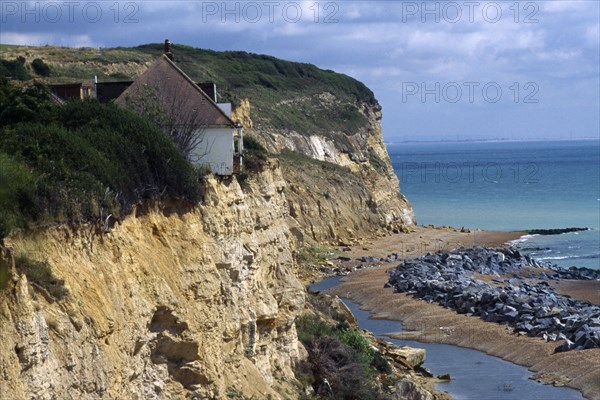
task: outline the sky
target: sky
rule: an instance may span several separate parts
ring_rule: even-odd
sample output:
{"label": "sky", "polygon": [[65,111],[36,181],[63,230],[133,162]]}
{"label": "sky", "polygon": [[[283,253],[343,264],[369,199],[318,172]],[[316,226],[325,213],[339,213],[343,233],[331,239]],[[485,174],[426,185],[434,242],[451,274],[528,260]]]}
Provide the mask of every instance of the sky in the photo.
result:
{"label": "sky", "polygon": [[410,140],[520,139],[600,137],[600,2],[596,0],[508,1],[159,1],[0,1],[0,43],[6,44],[102,47],[128,46],[161,42],[168,37],[173,43],[175,53],[177,43],[217,50],[240,50],[313,64],[352,76],[372,89],[383,108],[383,132],[387,141]]}

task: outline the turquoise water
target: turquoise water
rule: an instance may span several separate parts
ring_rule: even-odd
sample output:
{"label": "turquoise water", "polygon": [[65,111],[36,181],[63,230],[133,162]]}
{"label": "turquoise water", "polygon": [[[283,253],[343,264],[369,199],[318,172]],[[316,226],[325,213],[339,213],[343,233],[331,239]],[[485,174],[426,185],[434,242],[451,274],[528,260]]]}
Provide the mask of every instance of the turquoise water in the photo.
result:
{"label": "turquoise water", "polygon": [[588,227],[589,231],[550,236],[530,236],[518,244],[537,258],[545,259],[564,267],[577,266],[600,268],[600,141],[591,141],[416,143],[389,144],[388,149],[393,167],[400,181],[402,192],[412,202],[419,225],[445,225],[475,229],[490,229],[503,231],[576,227]]}

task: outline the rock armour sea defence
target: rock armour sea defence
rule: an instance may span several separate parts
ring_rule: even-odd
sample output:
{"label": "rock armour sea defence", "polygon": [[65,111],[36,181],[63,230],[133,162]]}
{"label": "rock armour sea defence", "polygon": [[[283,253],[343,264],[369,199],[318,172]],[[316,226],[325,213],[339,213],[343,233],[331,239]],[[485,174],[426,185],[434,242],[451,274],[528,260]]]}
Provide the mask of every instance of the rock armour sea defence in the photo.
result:
{"label": "rock armour sea defence", "polygon": [[[585,280],[600,279],[600,271],[581,269],[564,270],[546,263],[534,260],[515,251],[501,248],[491,249],[478,247],[471,249],[461,249],[427,255],[405,261],[390,273],[389,283],[399,292],[409,293],[430,303],[437,303],[460,313],[479,317],[486,321],[508,324],[516,333],[540,337],[550,341],[564,340],[555,350],[562,351],[600,347],[600,307],[587,302],[579,301],[558,294],[546,281],[561,279],[581,279]],[[488,283],[483,280],[486,276],[491,278]]]}

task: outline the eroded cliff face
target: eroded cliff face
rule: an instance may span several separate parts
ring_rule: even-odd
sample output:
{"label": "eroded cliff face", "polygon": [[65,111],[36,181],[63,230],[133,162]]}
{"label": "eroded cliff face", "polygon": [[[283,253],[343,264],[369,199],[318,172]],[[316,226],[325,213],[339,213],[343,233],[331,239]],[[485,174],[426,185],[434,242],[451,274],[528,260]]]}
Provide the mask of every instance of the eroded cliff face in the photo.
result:
{"label": "eroded cliff face", "polygon": [[[314,96],[310,100],[311,108],[317,111],[334,107],[338,109],[349,107],[358,109],[367,122],[351,132],[299,132],[277,129],[266,119],[253,120],[250,100],[243,100],[231,117],[243,124],[247,133],[257,138],[270,152],[278,154],[286,150],[297,152],[317,161],[326,161],[344,168],[340,169],[324,169],[322,165],[304,162],[300,159],[281,158],[287,187],[286,194],[291,207],[291,213],[304,229],[305,233],[317,241],[334,243],[394,231],[402,231],[415,224],[416,219],[409,201],[401,194],[397,177],[392,168],[381,130],[381,106],[363,103],[343,104],[333,93],[325,92]],[[286,100],[286,106],[297,103],[299,109],[309,109],[303,104],[308,100],[304,97]]]}
{"label": "eroded cliff face", "polygon": [[86,225],[73,228],[58,226],[24,234],[15,233],[5,241],[5,262],[12,262],[19,255],[46,262],[56,277],[63,280],[69,294],[60,302],[13,270],[13,278],[0,297],[0,382],[2,399],[102,398],[121,399],[195,398],[226,399],[228,390],[262,398],[294,398],[280,393],[291,390],[279,376],[293,377],[292,367],[299,354],[294,319],[304,303],[304,292],[294,273],[293,248],[287,222],[289,208],[284,195],[285,183],[276,162],[270,162],[262,172],[251,178],[243,191],[235,180],[228,181],[206,180],[202,204],[195,206],[175,202],[157,207],[140,208],[106,232],[100,227]]}

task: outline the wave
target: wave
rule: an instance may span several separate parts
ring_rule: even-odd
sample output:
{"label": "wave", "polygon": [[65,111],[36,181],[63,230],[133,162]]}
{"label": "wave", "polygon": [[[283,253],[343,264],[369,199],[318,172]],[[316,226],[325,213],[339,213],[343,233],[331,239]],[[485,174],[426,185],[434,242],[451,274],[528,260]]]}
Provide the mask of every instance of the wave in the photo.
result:
{"label": "wave", "polygon": [[546,254],[554,252],[554,250],[546,248],[547,249],[535,249],[523,248],[522,250],[529,252],[534,256],[536,256],[540,254]]}
{"label": "wave", "polygon": [[530,239],[537,236],[541,236],[537,234],[527,234],[522,236],[518,239],[507,242],[512,246],[513,246],[517,244],[525,242]]}
{"label": "wave", "polygon": [[589,255],[582,255],[566,256],[546,257],[541,257],[537,259],[541,260],[555,260],[576,259],[596,259],[600,258],[600,254],[593,254]]}

